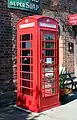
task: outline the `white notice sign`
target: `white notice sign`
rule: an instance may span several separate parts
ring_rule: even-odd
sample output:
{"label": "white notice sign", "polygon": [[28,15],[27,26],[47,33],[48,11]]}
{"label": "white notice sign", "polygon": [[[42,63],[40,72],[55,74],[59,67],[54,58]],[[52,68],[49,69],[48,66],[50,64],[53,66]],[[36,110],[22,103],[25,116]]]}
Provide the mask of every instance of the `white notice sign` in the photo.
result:
{"label": "white notice sign", "polygon": [[46,58],[46,63],[51,64],[52,64],[52,58]]}
{"label": "white notice sign", "polygon": [[34,27],[35,26],[35,22],[31,22],[33,23],[22,24],[18,27],[21,29],[30,27]]}
{"label": "white notice sign", "polygon": [[58,27],[54,24],[52,24],[44,23],[41,22],[39,23],[41,27],[45,27],[54,28]]}

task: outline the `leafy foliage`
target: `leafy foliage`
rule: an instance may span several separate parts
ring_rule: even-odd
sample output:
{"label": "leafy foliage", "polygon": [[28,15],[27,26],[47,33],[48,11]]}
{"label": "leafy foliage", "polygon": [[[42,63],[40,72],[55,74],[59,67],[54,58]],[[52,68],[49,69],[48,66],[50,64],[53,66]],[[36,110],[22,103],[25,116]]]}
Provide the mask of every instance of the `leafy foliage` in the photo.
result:
{"label": "leafy foliage", "polygon": [[67,77],[67,75],[63,75],[63,69],[60,74],[60,88],[63,89],[64,89],[64,83]]}

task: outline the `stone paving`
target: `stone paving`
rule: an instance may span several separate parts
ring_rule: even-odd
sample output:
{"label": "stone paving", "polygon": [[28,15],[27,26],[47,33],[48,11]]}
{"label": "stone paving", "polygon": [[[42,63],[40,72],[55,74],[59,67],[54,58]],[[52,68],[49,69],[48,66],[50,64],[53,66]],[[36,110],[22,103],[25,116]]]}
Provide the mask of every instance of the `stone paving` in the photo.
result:
{"label": "stone paving", "polygon": [[12,106],[7,106],[9,107],[1,108],[0,109],[0,120],[27,120],[27,118],[30,113],[28,112],[23,111],[16,108]]}
{"label": "stone paving", "polygon": [[[31,113],[30,111],[22,109],[17,108],[15,105],[11,105],[7,107],[4,107],[0,108],[0,120],[77,120],[77,93],[75,94],[70,94],[67,98],[66,96],[66,100],[67,104],[63,105],[60,106],[46,111],[39,113]],[[68,102],[72,100],[73,100],[72,102]]]}
{"label": "stone paving", "polygon": [[39,120],[77,120],[77,99],[65,105],[63,105],[59,107],[48,110],[43,112],[43,114],[36,119]]}

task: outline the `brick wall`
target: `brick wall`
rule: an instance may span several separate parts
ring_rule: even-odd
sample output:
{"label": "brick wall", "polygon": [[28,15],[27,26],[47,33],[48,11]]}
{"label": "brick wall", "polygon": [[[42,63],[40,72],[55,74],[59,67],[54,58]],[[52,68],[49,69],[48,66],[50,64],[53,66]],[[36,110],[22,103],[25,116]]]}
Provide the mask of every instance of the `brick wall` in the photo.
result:
{"label": "brick wall", "polygon": [[48,8],[46,9],[57,11],[55,10],[59,11],[62,11],[72,13],[77,13],[77,0],[41,0],[41,2],[42,8],[46,8],[44,9]]}
{"label": "brick wall", "polygon": [[43,15],[49,16],[53,18],[54,18],[59,21],[60,30],[60,34],[59,47],[59,54],[60,54],[59,58],[60,72],[63,67],[66,71],[72,72],[72,70],[73,72],[75,68],[74,67],[74,53],[70,53],[68,50],[68,43],[71,42],[74,44],[75,40],[74,40],[71,32],[69,32],[69,27],[67,22],[67,18],[70,13],[68,12],[55,11],[57,12],[53,11],[49,11],[51,10],[47,11],[47,9],[45,10],[43,10]]}
{"label": "brick wall", "polygon": [[76,13],[77,11],[77,0],[59,0],[59,9],[62,11],[66,11],[70,13]]}
{"label": "brick wall", "polygon": [[73,43],[74,45],[75,40],[73,38],[69,33],[67,30],[66,30],[63,35],[64,37],[64,46],[63,50],[64,48],[63,57],[64,55],[63,60],[63,66],[65,67],[66,71],[71,72],[72,72],[75,70],[74,66],[75,68],[74,63],[74,52],[70,53],[72,52],[69,52],[69,47],[68,46],[69,42]]}
{"label": "brick wall", "polygon": [[5,103],[10,104],[12,103],[14,99],[11,98],[14,98],[14,94],[13,92],[15,89],[13,81],[17,80],[16,79],[16,22],[20,19],[26,16],[32,15],[33,13],[28,12],[19,10],[9,9],[7,7],[7,0],[0,0],[0,101],[1,105]]}
{"label": "brick wall", "polygon": [[[2,103],[7,103],[11,104],[14,97],[14,92],[13,92],[15,89],[14,85],[14,81],[16,81],[16,22],[20,19],[26,16],[32,15],[34,14],[26,11],[25,11],[10,9],[7,8],[7,0],[0,0],[0,102],[2,106]],[[69,4],[68,0],[58,0],[59,4],[55,5],[58,6],[57,7],[53,7],[55,6],[54,1],[52,0],[41,0],[41,7],[43,10],[43,14],[49,16],[50,16],[56,19],[60,22],[61,29],[63,29],[63,24],[65,27],[66,19],[66,18],[69,13],[69,11],[77,12],[77,1],[75,0],[73,0],[75,1],[69,0],[73,2],[72,3],[71,5]],[[65,32],[62,31],[61,35],[63,39],[63,58],[64,61],[63,65],[67,68],[68,72],[70,69],[71,71],[73,70],[73,55],[72,53],[70,57],[70,54],[67,49],[68,49],[67,47],[68,37],[70,42],[71,38],[71,36],[69,39],[69,34],[66,30]],[[69,66],[68,68],[68,63],[70,63]],[[70,10],[70,6],[73,6],[71,8]],[[62,10],[65,12],[60,12]],[[55,10],[57,11],[55,12],[54,10]],[[56,8],[54,9],[52,8]],[[53,11],[51,11],[52,9]],[[67,12],[68,10],[68,14]],[[66,36],[67,34],[67,38]],[[70,67],[71,65],[72,67]],[[71,69],[72,68],[72,70]]]}
{"label": "brick wall", "polygon": [[[75,71],[75,63],[74,59],[75,61],[74,53],[70,53],[68,50],[68,43],[71,42],[75,45],[75,39],[73,39],[72,32],[73,31],[69,32],[69,28],[67,20],[68,15],[70,14],[77,13],[77,0],[56,0],[52,1],[54,0],[49,0],[47,3],[46,0],[44,0],[44,4],[43,15],[49,16],[58,20],[60,25],[60,39],[61,37],[59,49],[60,55],[59,59],[60,61],[60,66],[61,70],[63,67],[65,70],[70,72]],[[57,3],[56,5],[53,3]],[[61,53],[62,51],[62,55]],[[61,59],[62,58],[64,59]]]}

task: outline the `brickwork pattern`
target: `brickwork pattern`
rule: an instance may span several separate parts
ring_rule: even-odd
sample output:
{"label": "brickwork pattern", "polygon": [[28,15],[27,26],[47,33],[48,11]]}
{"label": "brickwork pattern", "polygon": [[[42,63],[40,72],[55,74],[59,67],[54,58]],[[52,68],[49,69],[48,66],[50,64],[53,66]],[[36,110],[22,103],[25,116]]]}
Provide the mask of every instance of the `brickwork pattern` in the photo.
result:
{"label": "brickwork pattern", "polygon": [[77,13],[77,0],[59,0],[59,9],[62,11],[66,11],[70,13]]}
{"label": "brickwork pattern", "polygon": [[24,11],[11,9],[7,8],[7,0],[0,0],[0,101],[1,105],[5,103],[10,104],[12,103],[14,99],[11,99],[15,97],[14,96],[13,92],[15,89],[14,82],[12,81],[16,81],[16,24],[18,20],[26,16],[32,15],[33,13],[28,12]]}
{"label": "brickwork pattern", "polygon": [[[0,97],[0,103],[7,103],[11,104],[12,102],[12,98],[14,98],[14,96],[13,91],[15,90],[14,83],[12,83],[16,81],[16,22],[20,19],[26,16],[32,15],[34,14],[26,11],[25,11],[10,9],[7,6],[7,1],[9,0],[0,0]],[[59,22],[62,22],[62,26],[64,24],[65,26],[66,20],[67,12],[60,12],[61,10],[71,12],[77,12],[77,0],[62,0],[58,0],[59,2],[59,7],[57,3],[58,9],[52,9],[50,8],[54,8],[54,7],[55,4],[52,5],[53,2],[55,3],[54,1],[50,0],[41,0],[41,9],[42,9],[45,8],[46,8],[46,10],[44,9],[45,13],[49,10],[48,9],[52,10],[56,10],[59,11],[59,15],[57,12],[55,12],[51,15],[55,16],[53,17],[59,20]],[[66,36],[67,33],[68,35],[68,32],[62,34],[63,37],[65,37],[63,41],[64,42],[64,46],[62,47],[66,48],[65,50],[64,48],[64,65],[67,67],[69,62],[69,68],[66,69],[68,70],[68,71],[72,69],[73,63],[73,55],[69,56],[71,55],[67,52],[66,52],[67,50],[67,42],[64,41],[68,41],[68,37],[69,35]],[[68,60],[68,61],[65,60],[69,59]],[[69,3],[71,2],[72,4]],[[53,7],[52,7],[50,6],[54,6]],[[49,15],[50,17],[50,14]]]}
{"label": "brickwork pattern", "polygon": [[[62,38],[62,42],[63,46],[62,44],[59,49],[64,53],[62,53],[63,55],[63,62],[62,67],[64,67],[66,71],[70,72],[74,71],[74,54],[73,53],[71,54],[68,50],[68,43],[70,42],[74,43],[75,41],[71,35],[73,35],[69,32],[68,28],[69,29],[68,23],[67,22],[67,18],[69,14],[69,12],[64,12],[64,14],[62,10],[62,12],[60,11],[54,12],[56,11],[52,11],[48,10],[50,11],[43,11],[43,15],[49,16],[53,18],[54,18],[59,21],[60,27],[60,35]],[[61,62],[61,55],[59,59],[60,59]]]}

